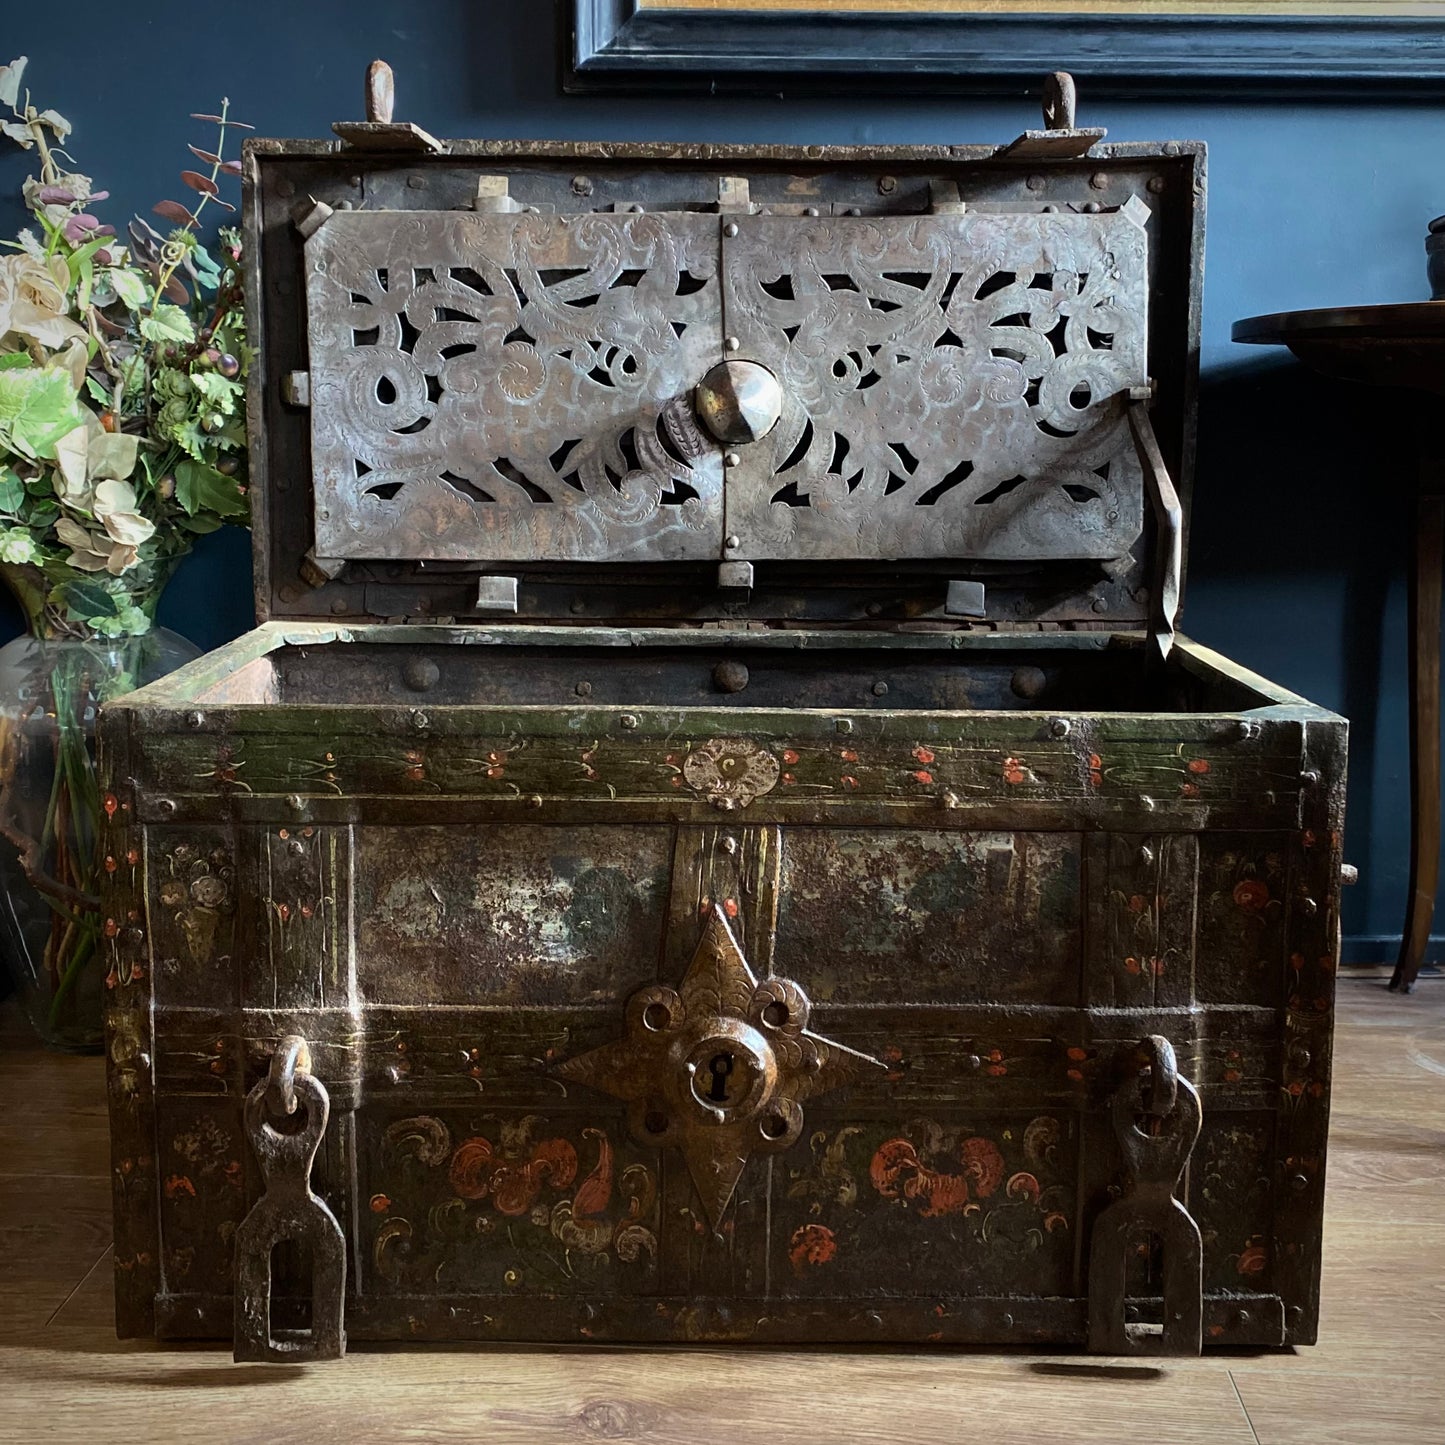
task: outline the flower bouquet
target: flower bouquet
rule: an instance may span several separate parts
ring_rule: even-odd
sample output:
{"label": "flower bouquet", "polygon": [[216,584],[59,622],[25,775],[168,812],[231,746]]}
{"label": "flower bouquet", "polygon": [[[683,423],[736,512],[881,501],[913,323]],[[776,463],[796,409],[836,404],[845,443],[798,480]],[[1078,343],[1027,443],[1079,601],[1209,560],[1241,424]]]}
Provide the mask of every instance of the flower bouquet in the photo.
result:
{"label": "flower bouquet", "polygon": [[0,133],[34,154],[39,170],[22,187],[34,223],[0,251],[0,572],[25,611],[30,634],[0,650],[0,838],[0,891],[6,898],[0,938],[34,1023],[49,1042],[72,1047],[97,1046],[103,981],[97,977],[102,921],[96,899],[99,872],[129,864],[97,855],[99,798],[92,761],[96,706],[189,660],[196,649],[152,625],[161,591],[197,536],[246,519],[244,381],[251,355],[245,343],[238,232],[222,226],[214,251],[202,243],[201,228],[209,206],[232,212],[220,189],[241,167],[225,150],[240,125],[223,102],[219,114],[192,117],[215,127],[214,149],[188,146],[202,168],[180,172],[191,201],[162,201],[154,208],[170,230],[132,219],[123,240],[93,212],[107,197],[63,150],[72,126],[57,110],[37,108],[23,87],[24,57],[0,68]]}

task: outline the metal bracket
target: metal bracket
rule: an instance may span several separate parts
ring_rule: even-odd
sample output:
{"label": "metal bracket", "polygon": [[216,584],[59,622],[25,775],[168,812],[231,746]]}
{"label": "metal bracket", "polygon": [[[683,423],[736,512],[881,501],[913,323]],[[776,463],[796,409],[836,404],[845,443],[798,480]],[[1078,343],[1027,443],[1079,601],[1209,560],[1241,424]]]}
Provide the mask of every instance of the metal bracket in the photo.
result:
{"label": "metal bracket", "polygon": [[949,580],[947,587],[944,611],[947,616],[986,618],[987,614],[985,584],[970,580]]}
{"label": "metal bracket", "polygon": [[[1116,1089],[1111,1102],[1113,1125],[1129,1175],[1123,1196],[1104,1210],[1094,1223],[1089,1262],[1089,1350],[1098,1353],[1198,1355],[1203,1347],[1202,1240],[1198,1226],[1175,1194],[1200,1132],[1202,1113],[1198,1092],[1178,1074],[1173,1046],[1157,1034],[1142,1041],[1138,1050],[1145,1070]],[[1163,1327],[1159,1334],[1125,1321],[1126,1261],[1130,1242],[1143,1232],[1159,1236],[1163,1262]],[[1138,1124],[1141,1117],[1147,1120],[1147,1130]]]}
{"label": "metal bracket", "polygon": [[748,215],[753,211],[750,194],[750,180],[745,177],[733,177],[725,176],[718,179],[718,199],[716,209],[719,214],[737,214]]}
{"label": "metal bracket", "polygon": [[511,214],[521,212],[524,208],[522,204],[510,196],[510,178],[504,175],[482,175],[478,177],[476,193],[471,206],[475,212],[487,214]]}
{"label": "metal bracket", "polygon": [[934,215],[964,215],[968,206],[961,196],[960,189],[956,181],[947,180],[930,182],[930,212]]}
{"label": "metal bracket", "polygon": [[359,149],[422,152],[445,155],[449,147],[413,123],[393,123],[395,85],[393,71],[386,62],[376,59],[368,68],[366,83],[366,122],[335,122],[331,128],[348,146]]}
{"label": "metal bracket", "polygon": [[[235,1237],[234,1355],[236,1362],[338,1359],[346,1353],[343,1316],[346,1268],[344,1236],[335,1216],[310,1187],[312,1166],[329,1118],[329,1095],[312,1073],[307,1040],[294,1034],[282,1039],[273,1055],[268,1075],[251,1090],[244,1104],[245,1128],[265,1178],[265,1191],[240,1224]],[[286,1240],[309,1246],[312,1265],[312,1322],[309,1330],[277,1332],[271,1325],[272,1285],[271,1268],[273,1247]],[[302,1122],[278,1128],[271,1119],[294,1120],[299,1109]]]}
{"label": "metal bracket", "polygon": [[1013,141],[995,151],[993,159],[1027,160],[1038,159],[1054,160],[1075,158],[1084,154],[1108,133],[1104,128],[1076,128],[1076,85],[1070,73],[1059,71],[1048,76],[1044,84],[1043,107],[1044,130],[1028,130]]}
{"label": "metal bracket", "polygon": [[475,609],[480,612],[516,613],[518,609],[518,579],[513,576],[486,575],[479,578]]}
{"label": "metal bracket", "polygon": [[304,556],[299,567],[300,575],[307,585],[313,588],[318,588],[340,576],[348,564],[345,559],[318,557],[313,546]]}
{"label": "metal bracket", "polygon": [[281,392],[283,403],[296,409],[308,409],[311,404],[310,372],[299,370],[294,370],[281,375]]}
{"label": "metal bracket", "polygon": [[1180,602],[1183,562],[1183,509],[1163,458],[1145,399],[1132,397],[1127,406],[1128,420],[1143,471],[1145,484],[1156,522],[1156,565],[1149,632],[1160,661],[1168,659],[1175,637],[1175,624]]}

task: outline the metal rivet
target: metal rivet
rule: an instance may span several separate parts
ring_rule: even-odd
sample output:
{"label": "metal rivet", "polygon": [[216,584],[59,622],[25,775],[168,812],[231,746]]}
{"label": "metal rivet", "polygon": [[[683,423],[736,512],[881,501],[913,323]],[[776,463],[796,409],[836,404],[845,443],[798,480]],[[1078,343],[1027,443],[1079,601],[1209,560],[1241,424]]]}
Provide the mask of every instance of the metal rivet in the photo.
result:
{"label": "metal rivet", "polygon": [[1306,896],[1300,899],[1300,903],[1301,911],[1307,916],[1315,916],[1318,912],[1318,902],[1311,897]]}
{"label": "metal rivet", "polygon": [[1177,156],[1182,152],[1179,143],[1174,141],[1169,141],[1163,147],[1163,153],[1167,156],[1172,157]]}
{"label": "metal rivet", "polygon": [[725,540],[725,547],[729,550],[735,550],[740,547],[741,543],[740,538],[736,535],[729,535]]}
{"label": "metal rivet", "polygon": [[853,723],[851,719],[845,718],[840,718],[835,720],[835,732],[839,734],[850,734],[853,729]]}
{"label": "metal rivet", "polygon": [[289,810],[293,812],[302,812],[305,808],[305,800],[299,795],[294,794],[288,796],[286,800],[286,804]]}
{"label": "metal rivet", "polygon": [[1258,728],[1256,724],[1249,721],[1241,720],[1234,725],[1233,734],[1236,740],[1245,741],[1252,739],[1257,734]]}
{"label": "metal rivet", "polygon": [[1152,797],[1142,794],[1139,800],[1142,808],[1146,811],[1154,811],[1156,805]]}
{"label": "metal rivet", "polygon": [[1136,860],[1139,866],[1146,868],[1153,865],[1155,858],[1154,848],[1147,844],[1142,844],[1137,851]]}
{"label": "metal rivet", "polygon": [[972,1072],[976,1071],[981,1068],[981,1059],[979,1055],[975,1054],[971,1054],[966,1057],[965,1063],[968,1070]]}
{"label": "metal rivet", "polygon": [[858,207],[850,207],[845,210],[844,215],[852,217],[856,217],[861,215],[861,209]]}
{"label": "metal rivet", "polygon": [[591,178],[585,175],[577,175],[572,178],[571,189],[574,194],[581,197],[592,196],[594,189],[594,184]]}
{"label": "metal rivet", "polygon": [[1091,607],[1092,611],[1096,613],[1104,613],[1108,611],[1109,605],[1107,599],[1101,597],[1097,597],[1092,600]]}
{"label": "metal rivet", "polygon": [[300,839],[292,839],[288,845],[288,851],[291,855],[299,857],[304,855],[306,851],[306,846]]}
{"label": "metal rivet", "polygon": [[440,671],[438,664],[430,658],[412,658],[404,666],[402,675],[405,686],[414,691],[423,692],[431,689],[439,679]]}
{"label": "metal rivet", "polygon": [[204,714],[199,711],[192,711],[186,714],[186,722],[189,727],[196,729],[203,726],[205,719]]}
{"label": "metal rivet", "polygon": [[819,216],[820,212],[818,207],[810,206],[804,208],[802,213],[804,217],[815,218]]}
{"label": "metal rivet", "polygon": [[740,339],[735,336],[730,336],[725,339],[724,343],[726,351],[734,352],[740,349],[741,345]]}
{"label": "metal rivet", "polygon": [[729,855],[736,854],[739,846],[737,838],[730,836],[726,836],[722,841],[721,845],[723,852]]}
{"label": "metal rivet", "polygon": [[1045,189],[1045,178],[1041,175],[1035,174],[1028,177],[1026,181],[1026,185],[1029,190],[1037,192]]}
{"label": "metal rivet", "polygon": [[715,687],[725,693],[737,693],[743,691],[748,686],[750,674],[747,665],[735,660],[725,660],[716,664],[712,671],[712,680]]}
{"label": "metal rivet", "polygon": [[1297,1173],[1291,1177],[1290,1183],[1292,1188],[1297,1192],[1302,1192],[1308,1188],[1309,1184],[1309,1179],[1304,1173]]}
{"label": "metal rivet", "polygon": [[882,697],[887,695],[889,691],[889,685],[883,681],[877,681],[872,686],[871,690],[873,695],[877,697]]}
{"label": "metal rivet", "polygon": [[575,695],[582,697],[590,697],[593,691],[593,685],[588,681],[583,680],[577,683],[574,688]]}
{"label": "metal rivet", "polygon": [[338,597],[331,602],[330,607],[331,612],[338,615],[346,613],[349,609],[349,605],[345,599]]}
{"label": "metal rivet", "polygon": [[739,228],[736,222],[727,222],[723,228],[723,234],[730,238],[736,237],[739,233]]}
{"label": "metal rivet", "polygon": [[1092,188],[1100,190],[1108,188],[1110,178],[1107,173],[1101,171],[1093,174],[1090,179],[1090,184]]}
{"label": "metal rivet", "polygon": [[1060,211],[1058,205],[1050,203],[1045,205],[1041,209],[1042,213],[1047,214],[1056,214]]}
{"label": "metal rivet", "polygon": [[739,453],[735,452],[729,452],[724,455],[723,462],[724,466],[728,468],[734,468],[740,465],[741,461],[741,457]]}
{"label": "metal rivet", "polygon": [[1083,204],[1079,209],[1086,214],[1099,214],[1102,208],[1099,203],[1091,201]]}
{"label": "metal rivet", "polygon": [[1165,188],[1165,179],[1161,176],[1155,176],[1150,178],[1147,184],[1147,188],[1149,192],[1156,195],[1162,193]]}
{"label": "metal rivet", "polygon": [[1064,738],[1071,732],[1071,725],[1069,720],[1061,718],[1054,718],[1049,725],[1050,735],[1056,738]]}
{"label": "metal rivet", "polygon": [[1042,669],[1034,666],[1024,666],[1016,669],[1010,680],[1010,691],[1020,699],[1031,700],[1041,695],[1047,686],[1047,678]]}
{"label": "metal rivet", "polygon": [[877,187],[879,192],[886,195],[891,194],[897,189],[897,179],[890,175],[885,175],[878,180]]}
{"label": "metal rivet", "polygon": [[958,794],[950,790],[945,790],[940,796],[939,800],[940,806],[946,809],[957,809],[961,804],[961,800]]}
{"label": "metal rivet", "polygon": [[1001,1321],[1003,1329],[1009,1329],[1013,1327],[1014,1323],[1014,1318],[1011,1313],[1005,1312],[1002,1317]]}
{"label": "metal rivet", "polygon": [[276,188],[279,195],[283,198],[288,199],[295,196],[296,192],[296,187],[293,181],[287,179],[279,182]]}
{"label": "metal rivet", "polygon": [[529,805],[534,808],[542,808],[544,800],[542,796],[538,794],[533,794],[529,800]]}
{"label": "metal rivet", "polygon": [[569,611],[574,615],[580,614],[584,612],[586,607],[585,601],[581,598],[574,598],[569,605]]}
{"label": "metal rivet", "polygon": [[1241,1309],[1237,1311],[1235,1318],[1238,1325],[1243,1326],[1247,1325],[1251,1322],[1252,1316],[1249,1310],[1245,1309]]}
{"label": "metal rivet", "polygon": [[864,610],[866,615],[870,617],[878,617],[883,611],[883,605],[875,601],[867,604]]}
{"label": "metal rivet", "polygon": [[430,721],[428,714],[422,710],[418,709],[411,712],[411,722],[413,727],[417,730],[424,730],[428,728]]}
{"label": "metal rivet", "polygon": [[173,815],[177,809],[177,804],[173,799],[167,798],[162,798],[158,800],[157,807],[159,812],[164,815]]}
{"label": "metal rivet", "polygon": [[635,730],[639,724],[639,720],[636,715],[628,713],[620,716],[619,721],[620,727],[625,730]]}
{"label": "metal rivet", "polygon": [[426,177],[419,174],[408,175],[407,186],[412,189],[417,190],[426,189],[428,184]]}
{"label": "metal rivet", "polygon": [[1314,770],[1305,770],[1300,773],[1299,778],[1300,782],[1303,786],[1312,788],[1318,786],[1320,779],[1320,774]]}

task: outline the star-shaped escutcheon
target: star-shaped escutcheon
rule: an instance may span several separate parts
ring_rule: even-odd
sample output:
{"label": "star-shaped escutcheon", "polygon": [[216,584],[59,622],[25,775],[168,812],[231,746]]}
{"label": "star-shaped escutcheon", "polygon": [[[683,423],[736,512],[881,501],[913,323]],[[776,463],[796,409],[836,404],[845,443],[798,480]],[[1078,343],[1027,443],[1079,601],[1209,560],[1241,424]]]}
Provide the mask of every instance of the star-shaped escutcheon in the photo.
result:
{"label": "star-shaped escutcheon", "polygon": [[865,1069],[885,1067],[880,1061],[807,1031],[810,1003],[797,983],[776,977],[759,981],[753,974],[721,910],[712,909],[697,948],[678,989],[649,984],[633,994],[626,1003],[624,1037],[556,1066],[559,1076],[628,1101],[630,1126],[638,1141],[680,1149],[713,1228],[717,1228],[745,1165],[754,1152],[777,1152],[793,1144],[802,1132],[804,1101],[849,1082]]}

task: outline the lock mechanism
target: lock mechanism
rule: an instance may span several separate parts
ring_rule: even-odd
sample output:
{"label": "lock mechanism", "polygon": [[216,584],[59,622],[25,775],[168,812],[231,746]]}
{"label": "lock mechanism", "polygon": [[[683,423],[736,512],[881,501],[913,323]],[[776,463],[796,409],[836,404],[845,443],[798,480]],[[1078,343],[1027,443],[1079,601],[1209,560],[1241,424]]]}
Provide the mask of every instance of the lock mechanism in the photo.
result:
{"label": "lock mechanism", "polygon": [[758,441],[770,433],[780,420],[783,394],[777,378],[772,371],[759,363],[743,360],[727,360],[713,367],[695,389],[694,400],[697,413],[717,441],[726,445],[739,445]]}
{"label": "lock mechanism", "polygon": [[759,981],[749,967],[722,911],[713,906],[686,974],[676,989],[653,984],[636,991],[625,1004],[625,1037],[560,1064],[558,1076],[628,1101],[631,1132],[641,1143],[679,1148],[714,1229],[718,1228],[742,1172],[753,1152],[774,1153],[794,1143],[803,1131],[802,1102],[851,1081],[864,1070],[885,1067],[880,1061],[808,1031],[810,1000],[794,981],[773,977]]}

